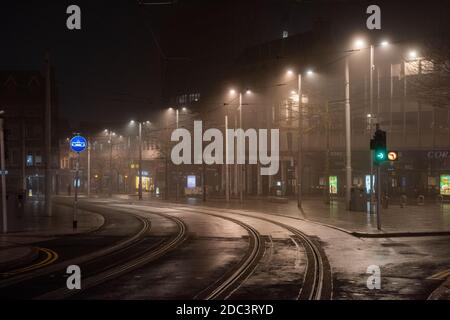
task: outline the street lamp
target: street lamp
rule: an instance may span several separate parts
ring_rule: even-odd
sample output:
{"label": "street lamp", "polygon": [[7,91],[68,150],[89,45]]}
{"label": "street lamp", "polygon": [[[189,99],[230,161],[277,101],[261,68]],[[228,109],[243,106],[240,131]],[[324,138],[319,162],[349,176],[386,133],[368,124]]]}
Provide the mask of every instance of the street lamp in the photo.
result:
{"label": "street lamp", "polygon": [[[243,174],[244,169],[243,165],[236,164],[238,171],[238,178],[235,180],[239,181],[239,188],[240,202],[243,202],[243,192],[244,188],[243,184],[244,172]],[[242,130],[242,95],[243,97],[242,91],[239,91],[238,98],[239,121],[239,126]],[[229,188],[228,186],[229,182],[228,171],[227,160],[226,162],[226,200],[229,201]],[[226,156],[228,153],[228,136],[229,135],[225,134],[226,142]],[[245,95],[250,96],[253,92],[249,89],[245,89]],[[230,89],[229,94],[233,96],[237,94],[235,89]],[[225,114],[225,131],[228,127],[228,118]],[[224,105],[228,105],[227,103]]]}
{"label": "street lamp", "polygon": [[408,52],[408,57],[411,59],[416,59],[417,57],[417,51],[413,50],[412,50]]}
{"label": "street lamp", "polygon": [[[297,204],[298,208],[302,209],[302,187],[301,183],[302,177],[302,158],[303,149],[302,151],[303,139],[303,123],[302,115],[303,111],[302,100],[302,74],[303,73],[299,72],[297,78],[298,76],[297,83],[297,91],[293,90],[291,91],[291,95],[298,95],[298,106],[299,110],[298,125],[298,142],[297,165]],[[312,76],[314,73],[311,69],[307,69],[305,73],[308,77]],[[290,69],[285,73],[289,76],[293,75],[293,71]]]}
{"label": "street lamp", "polygon": [[[145,124],[150,124],[150,121],[139,121],[138,124],[138,146],[139,150],[138,155],[139,153],[138,172],[138,199],[141,200],[143,199],[142,192],[142,125]],[[137,121],[131,120],[129,125],[134,125]]]}
{"label": "street lamp", "polygon": [[[179,196],[179,175],[178,164],[176,167],[176,200],[178,200]],[[176,129],[180,128],[179,127],[179,112],[180,108],[176,107],[175,108],[171,107],[168,108],[169,111],[174,111],[175,109],[176,121]],[[189,110],[185,107],[183,107],[182,106],[181,111],[185,112]]]}
{"label": "street lamp", "polygon": [[356,39],[354,43],[354,47],[357,49],[363,49],[365,46],[366,45],[364,40],[362,39]]}

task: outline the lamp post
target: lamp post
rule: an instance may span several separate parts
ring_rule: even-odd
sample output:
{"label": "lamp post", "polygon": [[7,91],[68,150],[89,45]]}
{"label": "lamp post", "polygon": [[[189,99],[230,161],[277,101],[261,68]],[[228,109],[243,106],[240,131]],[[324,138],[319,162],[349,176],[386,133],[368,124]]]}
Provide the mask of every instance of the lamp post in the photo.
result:
{"label": "lamp post", "polygon": [[[176,200],[180,199],[179,198],[179,167],[177,164],[176,169]],[[169,108],[169,111],[171,111],[175,110],[176,130],[177,129],[179,128],[179,124],[180,108],[171,108],[173,107]],[[189,110],[185,107],[183,107],[182,106],[181,111],[185,111]]]}
{"label": "lamp post", "polygon": [[[139,121],[138,123],[137,121],[138,127],[138,200],[143,200],[142,176],[142,161],[143,163],[142,154],[142,125],[145,124],[150,124],[150,121],[144,121],[146,122]],[[130,122],[131,126],[132,125],[136,123],[136,121],[132,120]]]}
{"label": "lamp post", "polygon": [[[369,56],[370,60],[369,71],[369,113],[367,117],[368,123],[369,137],[373,136],[372,135],[373,117],[374,113],[373,108],[373,73],[375,69],[374,60],[374,44],[370,44],[369,48],[370,50]],[[369,212],[373,211],[372,207],[373,189],[374,182],[373,181],[373,171],[374,173],[373,164],[373,152],[371,149],[369,152],[369,181],[370,185],[369,194]],[[354,44],[354,47],[359,50],[364,49],[365,45],[365,41],[361,39],[357,39]],[[378,45],[382,47],[389,47],[389,42],[383,39]],[[379,92],[379,90],[379,79],[377,88]],[[377,112],[379,112],[379,108],[377,108]]]}
{"label": "lamp post", "polygon": [[[300,71],[297,76],[297,86],[299,114],[298,119],[298,141],[297,164],[297,206],[300,210],[302,207],[302,178],[303,156],[303,104],[302,100],[303,92],[302,83],[303,77]],[[315,73],[311,70],[307,70],[306,73],[307,76],[311,76]],[[293,70],[289,70],[285,73],[289,76],[293,75]]]}
{"label": "lamp post", "polygon": [[91,176],[91,149],[90,142],[88,139],[87,154],[87,195],[88,199],[90,197],[91,185],[91,180],[90,182]]}
{"label": "lamp post", "polygon": [[[242,203],[244,199],[243,190],[244,192],[244,182],[245,164],[236,164],[238,169],[237,171],[238,175],[237,179],[238,183],[239,193],[240,202]],[[243,129],[242,112],[243,101],[242,103],[243,97],[243,95],[241,91],[239,91],[238,95],[239,127],[242,131]],[[232,89],[228,92],[232,96],[236,94],[236,90]],[[246,95],[251,95],[252,91],[248,89],[245,92]],[[226,138],[226,149],[228,150],[228,138]],[[225,116],[226,128],[227,130],[227,122],[228,124],[227,116]],[[228,191],[228,181],[226,187]],[[244,144],[245,142],[245,135],[244,137]],[[228,152],[227,150],[226,153],[228,156]],[[226,102],[225,105],[229,105]],[[227,170],[228,173],[228,167],[226,170]],[[229,195],[228,198],[229,200]]]}
{"label": "lamp post", "polygon": [[302,103],[302,76],[300,72],[298,75],[297,87],[298,85],[298,98],[299,102],[298,103],[299,107],[298,126],[298,143],[297,166],[297,183],[298,187],[297,198],[297,205],[300,210],[302,207],[302,170],[303,162],[302,164],[303,142],[303,117],[302,112],[303,114]]}
{"label": "lamp post", "polygon": [[7,205],[6,200],[7,202],[6,195],[6,178],[5,159],[4,136],[4,128],[3,115],[4,111],[2,109],[0,112],[0,158],[1,180],[1,190],[2,212],[2,229],[3,233],[7,233],[8,228],[7,227]]}
{"label": "lamp post", "polygon": [[350,101],[350,89],[349,70],[348,57],[345,60],[345,112],[346,134],[346,194],[346,206],[348,210],[350,210],[351,192],[352,179],[351,156],[351,124]]}
{"label": "lamp post", "polygon": [[112,142],[112,138],[113,134],[111,130],[109,130],[109,137],[108,141],[110,145],[109,156],[109,189],[108,191],[109,197],[112,197],[112,155],[113,151]]}
{"label": "lamp post", "polygon": [[140,121],[138,127],[139,135],[138,141],[139,155],[139,159],[138,164],[139,168],[138,173],[139,175],[138,180],[138,199],[141,200],[142,200],[142,124]]}

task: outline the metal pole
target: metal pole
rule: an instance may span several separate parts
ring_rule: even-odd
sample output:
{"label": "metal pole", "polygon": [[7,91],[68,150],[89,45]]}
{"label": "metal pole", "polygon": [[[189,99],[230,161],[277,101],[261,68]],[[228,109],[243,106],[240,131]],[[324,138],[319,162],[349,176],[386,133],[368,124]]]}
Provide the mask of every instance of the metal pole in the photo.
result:
{"label": "metal pole", "polygon": [[345,112],[346,134],[346,187],[346,205],[347,209],[350,209],[351,191],[352,182],[351,179],[352,175],[351,160],[351,125],[350,120],[351,122],[350,111],[350,87],[348,58],[346,58],[345,63]]}
{"label": "metal pole", "polygon": [[389,104],[390,108],[390,127],[389,131],[390,133],[392,132],[393,118],[393,80],[393,64],[390,64],[390,100]]}
{"label": "metal pole", "polygon": [[369,95],[370,103],[370,114],[373,114],[373,80],[374,62],[374,47],[372,44],[370,47],[370,73],[369,77],[370,77],[369,81],[370,85],[370,97]]}
{"label": "metal pole", "polygon": [[376,207],[377,219],[377,229],[380,230],[381,230],[381,164],[378,164],[377,169],[377,175],[376,179],[377,185],[377,192],[376,190],[377,196],[377,203]]}
{"label": "metal pole", "polygon": [[[243,201],[243,187],[244,189],[243,183],[243,179],[244,177],[243,172],[244,168],[244,164],[238,164],[239,172],[238,179],[239,177],[239,188],[240,200],[241,204]],[[239,126],[243,131],[242,124],[242,94],[240,91],[239,96]],[[244,142],[245,144],[245,139]]]}
{"label": "metal pole", "polygon": [[298,208],[302,209],[302,154],[303,136],[302,119],[303,121],[302,114],[302,77],[300,72],[298,75],[298,97],[299,101],[298,103],[299,107],[298,128],[298,143],[297,166],[297,183],[298,187],[297,194],[297,204]]}
{"label": "metal pole", "polygon": [[326,174],[325,181],[325,203],[328,204],[330,203],[330,192],[329,187],[330,165],[330,125],[329,106],[328,101],[326,101],[326,159],[325,170]]}
{"label": "metal pole", "polygon": [[88,199],[90,197],[91,181],[91,150],[90,141],[88,141],[87,152],[87,190],[87,195]]}
{"label": "metal pole", "polygon": [[225,186],[225,191],[226,201],[229,202],[230,198],[230,187],[229,170],[228,161],[229,163],[228,154],[229,150],[228,133],[227,135],[228,127],[228,117],[229,116],[225,115],[225,163],[225,177],[226,181]]}
{"label": "metal pole", "polygon": [[142,197],[142,124],[143,123],[139,122],[139,142],[138,140],[139,148],[139,165],[138,163],[139,168],[138,173],[139,173],[138,184],[138,196],[139,200],[140,200],[144,199]]}
{"label": "metal pole", "polygon": [[112,132],[110,129],[109,134],[110,151],[109,158],[109,195],[111,198],[112,194],[112,149],[113,151],[112,144]]}
{"label": "metal pole", "polygon": [[[370,47],[370,58],[369,81],[369,111],[370,115],[369,120],[369,140],[372,135],[372,127],[373,107],[373,82],[374,60],[374,47],[372,44]],[[373,155],[373,151],[369,149],[369,181],[370,185],[369,200],[369,213],[373,212],[372,208],[373,188],[374,183],[373,178],[373,160],[372,162]]]}
{"label": "metal pole", "polygon": [[3,224],[2,229],[3,233],[7,233],[8,228],[7,227],[8,224],[7,219],[6,186],[5,158],[4,135],[4,127],[3,129],[4,122],[3,118],[0,118],[0,158],[1,180],[1,192],[2,210]]}
{"label": "metal pole", "polygon": [[46,98],[45,111],[45,174],[45,213],[48,217],[52,214],[51,209],[51,189],[52,185],[51,160],[51,101],[51,74],[49,56],[47,52],[46,57],[46,93],[45,100]]}
{"label": "metal pole", "polygon": [[205,202],[206,200],[206,165],[204,161],[202,163],[202,196],[202,201]]}
{"label": "metal pole", "polygon": [[78,193],[79,167],[80,153],[78,153],[77,156],[76,166],[75,179],[75,184],[74,189],[75,187],[74,200],[73,221],[73,229],[77,229],[77,211]]}
{"label": "metal pole", "polygon": [[[179,196],[179,169],[177,164],[176,169],[176,199],[178,202]],[[178,130],[179,124],[179,111],[177,108],[176,113],[176,127]]]}

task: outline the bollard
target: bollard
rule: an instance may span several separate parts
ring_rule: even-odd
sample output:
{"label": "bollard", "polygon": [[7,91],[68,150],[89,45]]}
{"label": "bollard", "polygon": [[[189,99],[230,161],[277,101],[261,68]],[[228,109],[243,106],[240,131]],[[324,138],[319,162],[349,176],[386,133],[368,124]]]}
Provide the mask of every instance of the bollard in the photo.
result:
{"label": "bollard", "polygon": [[417,205],[422,206],[424,205],[424,197],[423,195],[419,195],[417,198]]}

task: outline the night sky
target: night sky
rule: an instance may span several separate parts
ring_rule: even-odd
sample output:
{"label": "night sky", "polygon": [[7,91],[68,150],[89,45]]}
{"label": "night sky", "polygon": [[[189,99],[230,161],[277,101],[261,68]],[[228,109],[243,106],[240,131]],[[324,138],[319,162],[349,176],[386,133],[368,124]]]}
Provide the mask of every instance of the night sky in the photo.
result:
{"label": "night sky", "polygon": [[[244,48],[259,43],[280,38],[283,30],[287,30],[290,35],[310,29],[314,20],[320,18],[330,21],[337,36],[349,34],[365,29],[365,8],[370,4],[379,4],[382,9],[382,21],[383,33],[412,38],[421,33],[432,32],[448,13],[448,1],[320,1],[292,0],[266,1],[177,1],[173,5],[155,6],[139,6],[137,1],[34,1],[0,5],[0,35],[1,41],[0,70],[31,70],[42,69],[45,50],[49,50],[52,63],[55,68],[59,99],[60,116],[68,119],[74,124],[81,120],[126,121],[135,116],[144,116],[153,110],[163,108],[161,80],[163,76],[163,62],[176,61],[175,65],[195,65],[205,66],[195,71],[189,70],[191,77],[213,82],[215,74],[221,76]],[[82,30],[71,31],[66,28],[66,7],[72,4],[80,5],[82,12]],[[180,77],[187,77],[181,70]]]}

